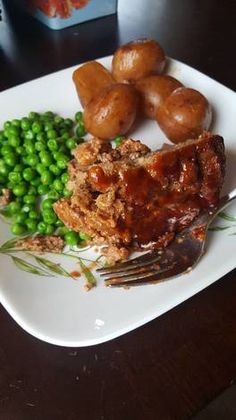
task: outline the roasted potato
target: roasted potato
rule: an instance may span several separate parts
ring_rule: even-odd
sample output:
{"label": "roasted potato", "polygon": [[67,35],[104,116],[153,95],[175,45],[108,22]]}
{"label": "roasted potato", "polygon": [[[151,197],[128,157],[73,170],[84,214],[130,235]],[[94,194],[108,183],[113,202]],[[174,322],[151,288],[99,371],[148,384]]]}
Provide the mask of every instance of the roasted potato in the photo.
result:
{"label": "roasted potato", "polygon": [[95,95],[99,93],[104,87],[108,86],[114,82],[114,80],[110,72],[101,64],[95,61],[90,61],[81,66],[74,71],[72,77],[81,103],[84,108],[87,105]]}
{"label": "roasted potato", "polygon": [[85,108],[84,113],[84,123],[87,131],[97,137],[104,139],[111,139],[119,135],[125,134],[131,127],[136,117],[137,106],[139,97],[138,98],[138,93],[132,86],[123,84],[115,84],[103,89],[99,94],[95,96]]}
{"label": "roasted potato", "polygon": [[176,79],[168,75],[151,75],[137,81],[135,87],[140,93],[141,100],[140,104],[142,112],[146,117],[152,119],[156,119],[157,109],[172,92],[183,85]]}
{"label": "roasted potato", "polygon": [[212,115],[211,108],[206,98],[199,92],[193,89],[181,87],[175,90],[164,102],[157,110],[157,122],[166,135],[172,142],[177,143],[184,141],[191,138],[194,138],[199,135],[205,130],[209,129],[211,123]]}
{"label": "roasted potato", "polygon": [[163,50],[159,44],[155,41],[146,39],[144,40],[139,40],[131,42],[120,47],[114,54],[112,62],[112,73],[115,80],[119,82],[133,83],[142,78],[152,74],[158,74],[163,71],[165,63],[165,55]]}

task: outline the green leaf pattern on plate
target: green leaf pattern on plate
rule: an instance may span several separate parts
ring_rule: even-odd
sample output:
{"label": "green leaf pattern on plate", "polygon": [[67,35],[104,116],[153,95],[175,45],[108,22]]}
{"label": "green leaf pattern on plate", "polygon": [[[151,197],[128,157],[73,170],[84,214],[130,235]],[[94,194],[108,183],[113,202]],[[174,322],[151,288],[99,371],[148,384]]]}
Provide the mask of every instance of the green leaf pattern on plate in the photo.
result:
{"label": "green leaf pattern on plate", "polygon": [[44,268],[48,269],[55,274],[67,277],[72,277],[65,269],[58,264],[55,263],[49,260],[38,256],[34,256],[35,259],[38,264]]}
{"label": "green leaf pattern on plate", "polygon": [[81,258],[79,259],[81,270],[81,271],[84,275],[85,276],[87,281],[87,285],[88,287],[92,287],[96,285],[96,280],[92,272],[83,262]]}
{"label": "green leaf pattern on plate", "polygon": [[[99,262],[99,258],[92,260],[82,257],[81,253],[89,249],[90,247],[85,246],[84,249],[75,250],[71,250],[72,252],[53,253],[47,252],[43,254],[56,256],[60,256],[60,263],[56,263],[50,259],[43,257],[41,253],[24,250],[17,247],[18,238],[13,238],[0,245],[0,254],[4,254],[11,258],[14,264],[21,270],[35,275],[52,277],[61,276],[75,279],[75,277],[63,267],[62,268],[61,261],[65,258],[74,259],[78,265],[79,264],[81,273],[86,280],[86,285],[88,289],[96,285],[96,279],[88,265],[92,263],[96,266],[101,266],[101,262]],[[24,259],[18,257],[14,254],[19,254],[24,256]],[[25,258],[33,260],[34,264],[26,260]]]}
{"label": "green leaf pattern on plate", "polygon": [[[232,215],[225,212],[220,212],[218,215],[218,220],[221,219],[225,220],[229,222],[235,223],[235,224],[229,224],[225,226],[213,225],[213,226],[207,229],[210,231],[222,231],[236,227],[236,222],[236,217]],[[230,236],[236,234],[236,232],[234,233],[229,233]]]}
{"label": "green leaf pattern on plate", "polygon": [[[61,260],[66,257],[68,258],[75,259],[80,266],[81,274],[85,277],[87,289],[96,285],[96,279],[88,264],[89,262],[98,266],[102,263],[98,261],[103,257],[99,256],[95,261],[81,257],[81,253],[89,248],[84,246],[84,249],[72,250],[73,253],[67,253],[63,252],[59,254],[46,252],[46,254],[56,255],[60,255],[60,263],[56,263],[49,259],[42,257],[42,253],[32,252],[28,252],[18,248],[16,245],[19,238],[13,238],[0,245],[0,253],[9,256],[17,267],[23,271],[32,274],[42,276],[55,277],[55,275],[70,278],[74,278],[74,276],[67,271],[61,264]],[[235,236],[236,232],[232,232],[231,229],[236,227],[236,216],[223,212],[218,215],[219,218],[235,224],[227,224],[226,226],[214,225],[207,230],[214,232],[229,230],[231,231],[228,235]],[[25,257],[31,258],[37,265],[27,261],[14,255],[16,253],[23,253]]]}
{"label": "green leaf pattern on plate", "polygon": [[29,273],[38,275],[43,276],[50,276],[50,273],[49,273],[34,265],[20,258],[15,256],[11,256],[12,259],[15,265],[22,270]]}

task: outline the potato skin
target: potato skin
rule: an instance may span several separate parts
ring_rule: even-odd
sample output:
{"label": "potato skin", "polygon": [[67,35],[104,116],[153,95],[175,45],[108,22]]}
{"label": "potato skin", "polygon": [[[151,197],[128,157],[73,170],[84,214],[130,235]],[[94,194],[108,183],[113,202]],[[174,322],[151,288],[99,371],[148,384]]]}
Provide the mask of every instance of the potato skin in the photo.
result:
{"label": "potato skin", "polygon": [[72,77],[81,103],[84,108],[90,101],[93,97],[99,93],[102,89],[111,84],[115,82],[110,72],[101,64],[95,61],[90,61],[81,66],[74,71]]}
{"label": "potato skin", "polygon": [[212,118],[212,113],[211,108],[206,98],[199,92],[193,89],[181,87],[177,89],[169,96],[167,98],[157,111],[157,122],[168,138],[175,143],[179,143],[188,139],[198,137],[204,130],[208,130],[210,126]]}
{"label": "potato skin", "polygon": [[159,74],[163,71],[165,64],[165,54],[161,46],[154,40],[143,39],[131,42],[120,47],[114,54],[112,62],[112,75],[117,82],[133,83],[142,78],[152,74]]}
{"label": "potato skin", "polygon": [[163,103],[168,96],[176,89],[183,86],[181,82],[171,76],[167,75],[151,75],[136,82],[135,88],[139,91],[140,95],[140,105],[142,113],[148,118],[152,119],[156,119],[157,115],[157,110]]}
{"label": "potato skin", "polygon": [[137,91],[132,86],[124,84],[114,84],[104,89],[90,101],[84,111],[84,123],[87,131],[97,137],[104,139],[111,139],[119,135],[125,134],[131,127],[135,121],[139,96]]}

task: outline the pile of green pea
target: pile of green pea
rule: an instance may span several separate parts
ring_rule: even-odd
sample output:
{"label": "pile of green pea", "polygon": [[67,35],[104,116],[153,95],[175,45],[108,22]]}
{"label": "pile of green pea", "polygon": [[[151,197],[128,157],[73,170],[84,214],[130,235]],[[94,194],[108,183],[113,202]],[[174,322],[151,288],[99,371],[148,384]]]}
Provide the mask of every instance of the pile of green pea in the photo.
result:
{"label": "pile of green pea", "polygon": [[69,197],[71,193],[66,189],[65,185],[69,178],[67,167],[68,162],[71,158],[71,153],[78,143],[83,142],[83,137],[86,133],[84,126],[82,112],[76,112],[74,121],[69,118],[63,118],[53,112],[49,111],[44,113],[29,112],[28,117],[6,121],[0,134],[0,193],[3,188],[11,189],[11,201],[4,210],[4,214],[12,220],[11,231],[14,235],[21,235],[38,233],[48,235],[56,233],[63,237],[68,245],[76,245],[78,241],[86,239],[84,235],[68,230],[58,218],[53,209],[53,203],[62,197]]}

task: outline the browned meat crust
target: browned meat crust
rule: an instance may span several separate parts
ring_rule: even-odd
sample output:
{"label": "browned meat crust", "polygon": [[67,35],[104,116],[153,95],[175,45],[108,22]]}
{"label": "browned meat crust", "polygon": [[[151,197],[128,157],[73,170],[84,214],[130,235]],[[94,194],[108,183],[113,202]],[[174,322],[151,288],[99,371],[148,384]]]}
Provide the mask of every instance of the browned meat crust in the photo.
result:
{"label": "browned meat crust", "polygon": [[87,143],[78,146],[74,153],[75,159],[71,162],[69,167],[70,179],[67,186],[73,193],[72,197],[60,200],[54,204],[54,209],[60,219],[70,228],[76,231],[82,231],[93,237],[93,242],[97,244],[105,244],[116,247],[116,257],[118,248],[122,248],[121,259],[125,257],[123,249],[144,249],[165,246],[172,240],[176,232],[189,225],[201,210],[217,204],[224,177],[225,169],[224,143],[222,137],[205,133],[197,139],[189,141],[167,149],[151,152],[149,148],[138,141],[127,139],[117,148],[113,149],[98,139],[94,139]]}
{"label": "browned meat crust", "polygon": [[11,197],[11,193],[10,189],[2,189],[2,196],[0,196],[0,207],[8,205],[10,202]]}
{"label": "browned meat crust", "polygon": [[40,252],[48,252],[61,253],[65,245],[64,241],[61,237],[54,235],[50,236],[36,235],[38,236],[33,236],[27,237],[23,239],[18,240],[16,244],[17,248],[25,250]]}

